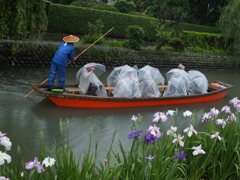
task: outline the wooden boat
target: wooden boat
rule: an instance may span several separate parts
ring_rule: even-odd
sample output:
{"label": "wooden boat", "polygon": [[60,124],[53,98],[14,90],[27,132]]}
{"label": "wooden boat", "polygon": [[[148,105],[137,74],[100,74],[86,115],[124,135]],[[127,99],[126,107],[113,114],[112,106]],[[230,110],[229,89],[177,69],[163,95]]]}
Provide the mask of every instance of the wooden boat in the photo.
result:
{"label": "wooden boat", "polygon": [[[183,96],[167,97],[159,97],[155,98],[153,97],[127,98],[123,98],[111,97],[111,95],[108,97],[101,97],[85,95],[80,95],[77,89],[78,84],[65,84],[65,92],[59,93],[47,91],[47,85],[32,85],[32,88],[45,96],[58,106],[72,107],[85,108],[120,108],[133,107],[154,106],[180,104],[196,103],[213,101],[224,97],[230,90],[234,86],[220,81],[210,81],[209,84],[208,93],[204,94],[192,95]],[[111,88],[106,87],[109,95],[111,91]]]}

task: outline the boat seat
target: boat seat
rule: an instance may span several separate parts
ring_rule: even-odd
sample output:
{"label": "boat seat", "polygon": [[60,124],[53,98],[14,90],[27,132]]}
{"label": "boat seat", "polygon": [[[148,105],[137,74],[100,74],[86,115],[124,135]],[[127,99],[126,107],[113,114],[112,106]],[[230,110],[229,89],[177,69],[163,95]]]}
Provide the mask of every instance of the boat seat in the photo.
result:
{"label": "boat seat", "polygon": [[[79,90],[76,88],[70,88],[72,89],[68,88],[70,89],[66,88],[66,91],[72,94],[79,94]],[[114,87],[105,87],[105,88],[107,91],[108,96],[112,96],[112,93],[111,93],[114,89]],[[162,87],[166,88],[168,86],[165,85],[163,86],[158,86],[158,88],[164,88]]]}
{"label": "boat seat", "polygon": [[112,92],[114,89],[114,87],[105,87],[105,89],[107,90],[107,94],[110,98],[111,97],[113,96]]}
{"label": "boat seat", "polygon": [[75,89],[67,89],[66,87],[66,91],[72,94],[79,94],[79,90],[77,88]]}

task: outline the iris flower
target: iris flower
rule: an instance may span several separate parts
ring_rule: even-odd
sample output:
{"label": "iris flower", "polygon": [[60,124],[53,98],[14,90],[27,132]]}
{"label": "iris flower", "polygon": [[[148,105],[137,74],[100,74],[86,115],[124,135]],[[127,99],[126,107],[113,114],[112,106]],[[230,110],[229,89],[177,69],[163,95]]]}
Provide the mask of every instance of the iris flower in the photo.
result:
{"label": "iris flower", "polygon": [[153,126],[150,125],[147,131],[149,133],[155,136],[157,140],[158,139],[162,137],[161,136],[160,128],[155,125]]}
{"label": "iris flower", "polygon": [[188,110],[184,112],[183,111],[183,116],[185,117],[188,116],[186,117],[191,117],[192,116],[192,112]]}
{"label": "iris flower", "polygon": [[219,136],[219,132],[214,133],[216,134],[211,135],[211,138],[215,138],[221,141],[223,139]]}
{"label": "iris flower", "polygon": [[173,116],[175,112],[174,110],[168,110],[166,114],[167,115]]}
{"label": "iris flower", "polygon": [[233,99],[229,101],[229,104],[233,104],[234,108],[235,107],[239,104],[240,104],[240,99],[239,101],[237,97],[234,97]]}
{"label": "iris flower", "polygon": [[176,138],[171,142],[174,143],[178,142],[178,144],[182,147],[184,147],[184,142],[181,140],[185,137],[180,135],[182,134],[177,134],[179,135],[174,137]]}
{"label": "iris flower", "polygon": [[214,109],[213,107],[210,111],[211,118],[212,117],[216,116],[220,114],[220,111],[214,107]]}
{"label": "iris flower", "polygon": [[193,127],[191,123],[190,126],[184,129],[183,131],[186,133],[188,133],[188,137],[191,137],[194,132],[194,134],[198,134],[198,133]]}
{"label": "iris flower", "polygon": [[144,143],[148,142],[152,144],[154,144],[156,139],[157,138],[153,135],[149,133],[147,133],[144,137]]}
{"label": "iris flower", "polygon": [[32,169],[37,168],[39,174],[40,173],[45,172],[45,169],[44,168],[38,160],[38,157],[35,157],[33,161],[30,161],[25,164],[25,169],[30,170],[34,170]]}
{"label": "iris flower", "polygon": [[132,121],[136,122],[136,121],[138,118],[137,117],[133,115],[131,119]]}
{"label": "iris flower", "polygon": [[240,112],[240,104],[239,104],[235,107],[237,108],[237,112]]}
{"label": "iris flower", "polygon": [[136,137],[141,136],[142,132],[141,128],[140,130],[132,131],[128,136],[129,139],[134,139]]}
{"label": "iris flower", "polygon": [[226,125],[226,121],[223,119],[217,119],[216,122],[217,125],[221,125],[222,127],[222,129],[224,129]]}
{"label": "iris flower", "polygon": [[3,137],[5,137],[6,133],[2,133],[0,130],[0,139]]}
{"label": "iris flower", "polygon": [[230,113],[232,114],[229,116],[228,115],[227,121],[235,122],[236,124],[236,117],[234,113]]}
{"label": "iris flower", "polygon": [[1,151],[0,152],[0,165],[3,165],[5,162],[6,159],[7,163],[10,163],[11,161],[11,156],[10,156],[7,154]]}
{"label": "iris flower", "polygon": [[202,145],[196,147],[194,146],[191,148],[194,150],[192,154],[195,156],[201,154],[206,154],[206,152],[202,149]]}
{"label": "iris flower", "polygon": [[225,107],[224,105],[221,111],[226,113],[231,114],[231,110],[229,106],[225,105]]}
{"label": "iris flower", "polygon": [[54,158],[46,157],[43,161],[42,165],[45,165],[45,167],[49,167],[47,166],[52,167],[54,165],[56,160]]}
{"label": "iris flower", "polygon": [[182,160],[186,162],[186,156],[187,156],[184,151],[179,151],[181,152],[177,152],[174,156],[175,159]]}
{"label": "iris flower", "polygon": [[202,122],[209,121],[207,120],[211,119],[211,116],[209,112],[208,113],[204,113],[202,118]]}
{"label": "iris flower", "polygon": [[153,156],[149,155],[150,156],[146,157],[146,159],[151,160],[155,159],[154,158]]}
{"label": "iris flower", "polygon": [[3,177],[5,176],[0,176],[0,180],[11,180],[8,178]]}
{"label": "iris flower", "polygon": [[165,114],[166,113],[160,112],[156,112],[153,117],[155,118],[151,121],[154,122],[159,122],[160,119],[162,121],[160,122],[165,122],[169,119],[168,118]]}
{"label": "iris flower", "polygon": [[169,130],[166,132],[168,136],[169,135],[176,135],[177,127],[175,127],[171,126],[170,130]]}
{"label": "iris flower", "polygon": [[6,150],[9,150],[7,151],[11,150],[12,143],[8,137],[5,136],[0,139],[0,144],[4,146]]}

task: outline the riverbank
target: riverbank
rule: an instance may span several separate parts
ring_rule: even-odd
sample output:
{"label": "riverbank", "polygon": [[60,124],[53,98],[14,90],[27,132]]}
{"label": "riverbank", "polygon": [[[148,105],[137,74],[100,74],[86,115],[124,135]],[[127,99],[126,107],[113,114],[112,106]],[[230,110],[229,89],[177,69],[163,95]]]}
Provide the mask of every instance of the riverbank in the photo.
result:
{"label": "riverbank", "polygon": [[[208,70],[240,70],[240,64],[236,57],[224,55],[206,54],[191,53],[181,52],[166,52],[144,51],[145,50],[138,51],[122,48],[110,47],[95,45],[92,47],[78,58],[76,62],[70,64],[70,66],[81,67],[87,63],[94,62],[103,64],[107,67],[114,67],[123,65],[127,64],[131,66],[137,65],[138,67],[142,67],[148,64],[154,67],[164,69],[168,69],[175,68],[180,63],[184,64],[187,69]],[[2,40],[1,44],[0,59],[0,69],[15,66],[38,67],[49,67],[52,58],[59,44],[60,43],[46,42],[16,41],[6,40]],[[87,45],[75,45],[75,53],[76,55],[80,53],[89,46]]]}

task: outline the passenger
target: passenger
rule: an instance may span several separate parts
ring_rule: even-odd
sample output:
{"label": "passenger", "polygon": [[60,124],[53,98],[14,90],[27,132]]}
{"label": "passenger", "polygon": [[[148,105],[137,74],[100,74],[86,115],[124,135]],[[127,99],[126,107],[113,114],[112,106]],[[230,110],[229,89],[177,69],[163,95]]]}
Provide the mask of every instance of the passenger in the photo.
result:
{"label": "passenger", "polygon": [[79,38],[75,36],[71,35],[64,37],[63,40],[64,42],[61,43],[52,60],[49,73],[48,82],[48,91],[51,91],[53,86],[56,74],[58,73],[58,87],[62,89],[64,88],[65,82],[66,77],[65,79],[66,66],[69,60],[73,61],[76,60],[76,57],[74,57],[74,43],[79,41]]}
{"label": "passenger", "polygon": [[103,97],[107,97],[107,94],[106,90],[104,86],[97,76],[95,75],[94,70],[95,70],[94,65],[96,66],[101,64],[94,63],[90,63],[88,64],[87,64],[78,71],[77,76],[78,81],[79,79],[79,84],[78,89],[80,93],[81,94],[86,95],[99,96]]}
{"label": "passenger", "polygon": [[120,79],[117,83],[117,84],[112,93],[114,97],[124,97],[128,98],[141,97],[140,89],[139,88],[139,84],[137,76],[137,71],[134,75],[134,72],[127,72],[123,74]]}
{"label": "passenger", "polygon": [[150,71],[146,71],[143,76],[142,81],[141,81],[139,86],[141,94],[142,94],[142,97],[159,97],[160,95],[160,93],[156,83],[154,80]]}
{"label": "passenger", "polygon": [[138,70],[138,77],[140,85],[140,89],[143,97],[159,97],[161,93],[164,89],[164,84],[165,80],[158,68],[153,67],[149,65],[147,65]]}
{"label": "passenger", "polygon": [[187,72],[184,69],[186,68],[181,64],[179,64],[178,68],[173,69],[166,73],[166,74],[168,81],[168,85],[163,95],[164,96],[182,96],[186,95],[191,94],[193,88],[193,84],[192,80]]}
{"label": "passenger", "polygon": [[188,72],[193,82],[193,87],[191,92],[189,93],[192,94],[203,94],[207,93],[208,87],[208,81],[205,75],[199,71],[195,70],[192,70],[188,71]]}

